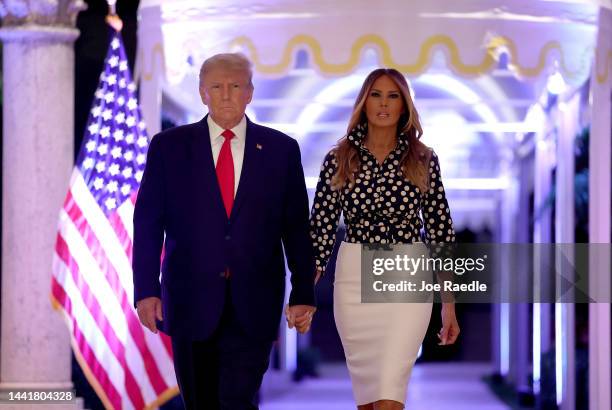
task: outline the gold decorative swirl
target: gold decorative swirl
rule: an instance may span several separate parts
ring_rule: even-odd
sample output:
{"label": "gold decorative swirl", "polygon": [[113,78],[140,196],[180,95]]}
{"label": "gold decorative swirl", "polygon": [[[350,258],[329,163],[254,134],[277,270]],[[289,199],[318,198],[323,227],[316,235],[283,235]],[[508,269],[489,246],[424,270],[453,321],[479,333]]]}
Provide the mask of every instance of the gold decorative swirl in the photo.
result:
{"label": "gold decorative swirl", "polygon": [[444,35],[435,35],[428,38],[422,45],[416,62],[412,64],[400,64],[394,61],[390,47],[382,37],[374,34],[368,34],[360,37],[353,43],[348,61],[344,63],[336,64],[326,62],[323,57],[321,44],[312,36],[301,34],[290,39],[286,45],[281,59],[278,63],[267,65],[262,63],[252,40],[245,36],[238,37],[231,42],[231,46],[239,46],[247,49],[257,72],[265,74],[281,74],[289,69],[294,50],[302,45],[309,47],[315,65],[325,74],[343,74],[353,71],[359,63],[361,53],[363,48],[370,44],[377,46],[380,52],[382,62],[384,66],[394,68],[405,74],[414,75],[424,72],[430,61],[430,55],[436,45],[443,45],[448,48],[452,66],[462,74],[471,75],[476,75],[484,73],[491,69],[495,63],[494,59],[488,53],[480,64],[474,65],[466,65],[461,61],[459,49],[451,37]]}
{"label": "gold decorative swirl", "polygon": [[165,59],[164,52],[162,44],[158,42],[153,47],[149,55],[150,59],[150,64],[146,67],[150,67],[150,69],[145,71],[145,63],[144,58],[145,54],[142,49],[140,49],[138,55],[141,66],[140,70],[142,79],[146,81],[151,81],[156,71],[157,62],[156,55],[158,53],[160,62],[162,74],[166,70],[165,63]]}
{"label": "gold decorative swirl", "polygon": [[[544,44],[540,50],[536,65],[529,67],[519,64],[516,43],[506,36],[495,36],[490,38],[485,45],[481,61],[475,64],[467,64],[461,59],[459,45],[448,35],[438,34],[428,37],[422,44],[415,62],[408,64],[400,64],[394,60],[390,46],[381,36],[374,34],[366,34],[356,39],[351,48],[348,60],[342,63],[328,63],[323,56],[323,46],[313,36],[300,34],[291,38],[286,44],[279,61],[270,65],[262,62],[254,42],[248,36],[240,36],[231,41],[228,48],[242,47],[250,57],[257,72],[270,75],[279,75],[291,70],[293,57],[296,50],[305,46],[309,49],[315,67],[324,74],[337,75],[350,73],[359,65],[361,53],[366,46],[375,46],[379,52],[381,65],[393,68],[407,75],[415,76],[424,73],[431,61],[431,56],[436,48],[446,48],[449,68],[459,75],[470,77],[479,76],[491,71],[497,66],[496,55],[500,50],[506,50],[509,56],[509,66],[520,78],[533,78],[538,76],[546,69],[549,55],[554,52],[558,53],[558,65],[560,73],[567,79],[576,78],[593,59],[587,58],[594,52],[589,48],[585,49],[581,61],[582,67],[572,71],[568,68],[561,44],[557,41],[550,41]],[[161,69],[165,71],[164,51],[161,43],[156,43],[148,56],[151,63],[145,66],[142,51],[140,55],[142,78],[147,81],[151,80],[157,68],[157,54],[161,62]],[[602,83],[608,80],[612,51],[609,51],[603,73],[597,72],[597,82]]]}
{"label": "gold decorative swirl", "polygon": [[[527,67],[521,66],[518,62],[518,54],[516,44],[509,38],[502,36],[498,36],[491,39],[487,47],[488,49],[492,50],[500,48],[506,48],[510,56],[510,60],[509,64],[519,77],[529,78],[538,77],[546,67],[547,60],[550,53],[556,50],[559,55],[559,72],[566,78],[572,78],[578,76],[582,70],[580,69],[572,71],[567,67],[561,44],[557,41],[550,41],[544,44],[540,51],[537,65],[533,67]],[[590,63],[590,60],[586,57],[592,53],[592,49],[587,49],[583,51],[582,65]]]}
{"label": "gold decorative swirl", "polygon": [[[320,43],[313,37],[302,33],[293,37],[287,42],[279,62],[274,64],[266,64],[262,63],[255,45],[251,39],[245,36],[241,36],[231,41],[230,46],[239,46],[247,49],[256,70],[264,74],[281,74],[289,70],[295,49],[303,45],[308,47],[314,63],[324,74],[344,74],[352,71],[358,65],[362,49],[367,45],[373,45],[377,47],[380,53],[382,65],[394,68],[405,74],[414,75],[423,73],[430,62],[430,57],[435,47],[447,47],[450,68],[459,74],[467,76],[477,76],[491,71],[497,64],[494,54],[497,49],[503,47],[508,51],[512,68],[522,77],[535,78],[545,69],[548,55],[555,50],[559,52],[559,69],[566,78],[576,77],[582,70],[571,71],[567,66],[560,43],[556,41],[550,41],[541,48],[537,65],[533,67],[522,66],[518,61],[517,47],[511,39],[503,36],[496,36],[491,38],[486,45],[486,51],[480,63],[474,64],[467,64],[462,61],[458,45],[450,36],[439,34],[430,36],[422,44],[416,61],[411,64],[400,64],[393,59],[390,47],[383,38],[375,34],[368,34],[360,37],[353,43],[348,61],[337,64],[329,63],[324,60]],[[592,50],[585,50],[586,55]]]}
{"label": "gold decorative swirl", "polygon": [[599,73],[599,58],[596,59],[595,71],[598,84],[603,84],[607,82],[609,77],[610,72],[610,68],[612,65],[612,50],[608,50],[607,55],[604,52],[601,60],[603,63],[603,73]]}

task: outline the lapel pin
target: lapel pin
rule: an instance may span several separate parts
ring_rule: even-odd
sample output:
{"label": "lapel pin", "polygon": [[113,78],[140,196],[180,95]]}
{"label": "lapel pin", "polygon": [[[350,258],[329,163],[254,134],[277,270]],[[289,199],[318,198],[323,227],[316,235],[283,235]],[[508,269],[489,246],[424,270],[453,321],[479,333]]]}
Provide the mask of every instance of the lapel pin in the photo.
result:
{"label": "lapel pin", "polygon": [[256,148],[259,150],[263,150],[261,149],[263,148],[261,144],[256,144]]}

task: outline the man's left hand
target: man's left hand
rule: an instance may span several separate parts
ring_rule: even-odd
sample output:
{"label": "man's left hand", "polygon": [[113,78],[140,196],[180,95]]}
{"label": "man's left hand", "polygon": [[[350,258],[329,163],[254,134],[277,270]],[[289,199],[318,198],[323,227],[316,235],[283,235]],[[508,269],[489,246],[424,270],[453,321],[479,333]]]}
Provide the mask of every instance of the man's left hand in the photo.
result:
{"label": "man's left hand", "polygon": [[302,334],[307,332],[310,328],[312,321],[313,316],[316,310],[316,307],[308,305],[296,305],[292,306],[286,306],[285,313],[288,325],[290,329],[295,326],[297,331]]}

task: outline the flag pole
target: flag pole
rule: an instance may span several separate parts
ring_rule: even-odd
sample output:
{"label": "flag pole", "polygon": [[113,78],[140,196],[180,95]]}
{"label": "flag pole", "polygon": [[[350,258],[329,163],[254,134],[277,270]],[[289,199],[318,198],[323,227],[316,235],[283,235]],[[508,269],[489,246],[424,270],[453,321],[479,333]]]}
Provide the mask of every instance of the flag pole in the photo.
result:
{"label": "flag pole", "polygon": [[109,12],[105,19],[105,20],[116,32],[120,32],[122,30],[123,24],[122,20],[120,18],[116,13],[116,0],[106,0],[109,8]]}

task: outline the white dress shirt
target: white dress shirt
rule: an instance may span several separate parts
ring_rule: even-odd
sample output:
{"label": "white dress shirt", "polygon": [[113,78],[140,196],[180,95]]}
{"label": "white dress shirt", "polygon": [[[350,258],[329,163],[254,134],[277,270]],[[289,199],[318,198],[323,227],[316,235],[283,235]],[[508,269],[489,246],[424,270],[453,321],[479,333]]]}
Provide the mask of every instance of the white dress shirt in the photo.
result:
{"label": "white dress shirt", "polygon": [[[242,119],[231,131],[235,134],[235,137],[231,139],[231,149],[234,166],[234,196],[237,191],[241,173],[244,156],[246,133],[246,118],[244,115]],[[208,124],[214,163],[216,168],[216,166],[220,151],[225,140],[225,138],[221,135],[225,129],[219,126],[209,114],[207,120]]]}

